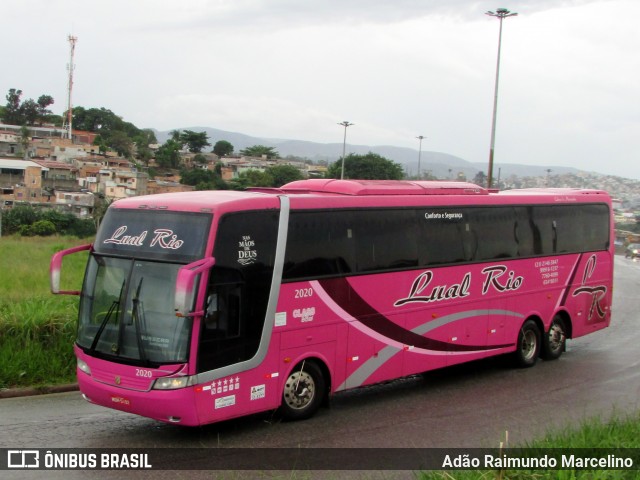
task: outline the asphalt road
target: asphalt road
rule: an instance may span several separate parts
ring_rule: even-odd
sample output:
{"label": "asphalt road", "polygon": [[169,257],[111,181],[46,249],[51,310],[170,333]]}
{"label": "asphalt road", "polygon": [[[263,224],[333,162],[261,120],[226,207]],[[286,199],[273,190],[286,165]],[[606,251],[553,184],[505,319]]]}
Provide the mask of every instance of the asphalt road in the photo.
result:
{"label": "asphalt road", "polygon": [[[621,415],[638,410],[640,394],[640,329],[640,263],[617,256],[615,266],[613,321],[611,327],[595,334],[569,342],[567,350],[558,361],[540,362],[531,369],[511,369],[500,359],[484,361],[336,395],[330,409],[323,409],[312,419],[301,422],[283,422],[269,413],[197,428],[177,427],[89,404],[76,392],[0,400],[0,448],[63,448],[230,447],[497,447],[508,435],[509,445],[517,445],[542,435],[547,431],[578,424],[584,417]],[[11,478],[40,478],[28,476]],[[153,478],[164,478],[160,473]]]}

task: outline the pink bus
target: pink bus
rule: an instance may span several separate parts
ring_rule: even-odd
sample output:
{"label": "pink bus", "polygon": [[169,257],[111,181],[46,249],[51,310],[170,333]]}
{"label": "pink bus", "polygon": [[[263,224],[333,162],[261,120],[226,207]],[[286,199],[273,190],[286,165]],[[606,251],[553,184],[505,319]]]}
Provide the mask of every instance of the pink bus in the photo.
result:
{"label": "pink bus", "polygon": [[[611,314],[614,245],[611,201],[604,191],[568,189],[536,189],[495,192],[462,182],[303,180],[279,188],[247,191],[207,191],[135,197],[112,203],[92,244],[56,253],[51,262],[52,292],[81,295],[76,346],[78,385],[88,402],[172,423],[194,426],[279,408],[286,419],[309,418],[333,393],[491,356],[509,353],[517,365],[529,368],[539,359],[557,359],[565,349],[565,339],[579,337],[609,326]],[[82,292],[60,291],[60,273],[63,256],[88,249],[89,255]]]}

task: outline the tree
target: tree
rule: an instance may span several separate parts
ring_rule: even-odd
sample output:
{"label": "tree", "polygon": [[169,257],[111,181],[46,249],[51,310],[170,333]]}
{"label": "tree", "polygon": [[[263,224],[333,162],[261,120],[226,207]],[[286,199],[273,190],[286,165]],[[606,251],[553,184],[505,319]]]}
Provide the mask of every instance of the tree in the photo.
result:
{"label": "tree", "polygon": [[81,106],[73,107],[73,126],[75,128],[101,134],[107,140],[113,131],[120,131],[125,133],[130,137],[135,137],[143,132],[130,122],[126,122],[120,117],[110,110],[103,108],[94,108],[86,109]]}
{"label": "tree", "polygon": [[242,150],[241,149],[239,153],[244,156],[256,157],[260,157],[265,156],[270,159],[279,157],[279,153],[273,147],[269,147],[262,145],[255,145]]}
{"label": "tree", "polygon": [[37,236],[48,236],[53,235],[56,231],[56,227],[51,221],[45,220],[41,220],[34,222],[31,228],[32,233]]}
{"label": "tree", "polygon": [[164,168],[178,168],[181,161],[180,151],[182,146],[180,142],[170,138],[161,146],[156,153],[156,161],[158,165]]}
{"label": "tree", "polygon": [[290,165],[277,165],[267,169],[267,173],[272,177],[272,181],[271,186],[276,187],[280,187],[285,184],[293,181],[300,180],[304,178],[300,170]]}
{"label": "tree", "polygon": [[190,170],[182,170],[181,173],[180,184],[195,186],[201,183],[213,183],[216,175],[213,171],[206,170],[200,169],[194,169]]}
{"label": "tree", "polygon": [[120,156],[128,158],[132,156],[133,147],[133,143],[129,136],[123,131],[115,130],[117,131],[112,131],[109,137],[106,141],[106,144],[111,148],[117,152]]}
{"label": "tree", "polygon": [[158,143],[154,132],[150,129],[143,129],[140,134],[135,136],[133,140],[135,144],[136,148],[136,158],[142,161],[146,165],[148,166],[149,160],[153,157],[153,153],[148,145]]}
{"label": "tree", "polygon": [[3,222],[2,228],[3,233],[10,234],[17,233],[22,225],[30,225],[39,219],[38,218],[37,212],[31,205],[18,205],[7,211],[3,215],[2,223]]}
{"label": "tree", "polygon": [[218,174],[213,171],[198,169],[194,169],[190,170],[181,170],[181,176],[180,183],[187,185],[191,185],[196,187],[196,190],[224,190],[229,189],[227,185]]}
{"label": "tree", "polygon": [[[358,179],[399,180],[403,178],[403,169],[401,165],[372,152],[370,152],[365,155],[349,154],[344,159],[344,178]],[[342,158],[330,166],[327,172],[327,178],[341,178],[342,166]]]}
{"label": "tree", "polygon": [[273,184],[273,179],[269,173],[258,170],[251,169],[240,173],[238,177],[229,182],[229,187],[234,190],[242,190],[249,187],[271,187]]}
{"label": "tree", "polygon": [[225,140],[221,140],[216,142],[213,148],[213,153],[214,153],[221,158],[230,154],[233,153],[234,149],[233,145],[229,142]]}
{"label": "tree", "polygon": [[103,134],[103,128],[105,132],[110,132],[115,126],[115,114],[109,110],[103,108],[99,109],[94,108],[86,109],[80,105],[73,108],[73,126],[79,130],[81,130]]}
{"label": "tree", "polygon": [[148,166],[150,159],[153,158],[153,154],[152,150],[148,146],[148,145],[136,143],[136,158],[141,161],[147,166]]}
{"label": "tree", "polygon": [[92,144],[99,147],[99,152],[103,154],[105,154],[108,149],[108,148],[104,140],[101,135],[97,135]]}
{"label": "tree", "polygon": [[31,99],[27,99],[22,103],[20,107],[21,121],[20,125],[34,125],[38,120],[38,106],[36,102]]}
{"label": "tree", "polygon": [[208,162],[207,157],[204,155],[200,153],[198,153],[193,157],[193,161],[195,164],[202,165],[206,165]]}
{"label": "tree", "polygon": [[113,199],[108,199],[101,195],[94,195],[94,206],[92,214],[93,219],[96,232],[110,205],[113,201]]}
{"label": "tree", "polygon": [[183,145],[186,145],[191,153],[198,153],[202,152],[203,148],[207,146],[211,146],[208,140],[208,136],[206,132],[196,132],[188,130],[184,130],[183,132],[179,134],[179,139]]}
{"label": "tree", "polygon": [[53,209],[42,210],[40,215],[40,219],[51,222],[55,227],[55,231],[60,232],[65,232],[69,230],[73,224],[76,219],[72,213],[63,213],[57,210]]}
{"label": "tree", "polygon": [[4,111],[3,118],[3,122],[7,124],[16,125],[21,125],[24,123],[21,118],[20,105],[21,103],[20,98],[22,94],[22,90],[11,88],[6,96],[7,102]]}
{"label": "tree", "polygon": [[102,144],[116,150],[119,154],[131,158],[133,151],[133,145],[135,141],[139,140],[143,144],[146,139],[155,141],[155,135],[144,132],[129,122],[126,122],[110,110],[103,108],[98,109],[96,108],[86,109],[79,106],[73,108],[73,124],[74,128],[100,134],[102,140]]}
{"label": "tree", "polygon": [[52,115],[52,111],[47,108],[54,103],[54,99],[49,95],[42,95],[38,98],[37,102],[37,116],[40,123],[47,119]]}
{"label": "tree", "polygon": [[50,117],[58,117],[52,115],[52,112],[46,108],[55,102],[50,95],[41,95],[37,102],[31,99],[21,102],[22,91],[11,88],[6,96],[7,104],[2,110],[2,119],[5,123],[15,125],[33,125],[37,123],[41,124]]}
{"label": "tree", "polygon": [[472,182],[479,186],[486,186],[487,182],[487,178],[486,174],[482,171],[479,171],[475,176]]}
{"label": "tree", "polygon": [[26,160],[28,159],[28,151],[31,140],[32,139],[30,133],[29,129],[24,125],[20,128],[20,142],[22,149],[23,155],[23,159]]}

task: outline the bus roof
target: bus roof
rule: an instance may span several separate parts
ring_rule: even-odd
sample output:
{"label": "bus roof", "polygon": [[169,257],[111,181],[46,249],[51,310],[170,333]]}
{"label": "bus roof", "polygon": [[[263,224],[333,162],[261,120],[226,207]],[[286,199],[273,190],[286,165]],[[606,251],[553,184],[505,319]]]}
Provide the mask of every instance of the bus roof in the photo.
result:
{"label": "bus roof", "polygon": [[417,181],[385,180],[347,180],[325,179],[312,179],[291,182],[278,189],[284,193],[324,193],[350,195],[477,195],[488,195],[488,190],[471,183],[465,182],[443,181]]}
{"label": "bus roof", "polygon": [[311,179],[291,182],[277,189],[249,189],[253,191],[260,191],[264,192],[273,191],[286,194],[334,194],[360,196],[399,195],[545,195],[579,195],[592,194],[609,196],[605,191],[592,189],[570,188],[533,188],[506,190],[501,191],[494,189],[489,190],[472,183],[457,181],[440,181],[368,180]]}
{"label": "bus roof", "polygon": [[132,197],[114,202],[113,208],[126,208],[202,212],[224,211],[263,208],[279,208],[278,196],[286,195],[292,199],[296,208],[318,208],[322,207],[339,208],[347,205],[357,207],[372,205],[401,206],[406,202],[414,204],[432,203],[424,197],[433,196],[433,204],[444,205],[456,198],[455,204],[501,204],[508,196],[519,203],[526,197],[536,197],[545,203],[572,202],[581,198],[585,201],[601,201],[608,202],[608,195],[605,191],[567,188],[537,188],[499,191],[486,189],[467,182],[443,181],[342,180],[324,179],[312,179],[291,182],[279,188],[251,188],[246,191],[218,190],[160,194]]}
{"label": "bus roof", "polygon": [[242,204],[246,204],[248,208],[255,207],[257,197],[265,200],[259,208],[277,208],[279,204],[273,192],[266,194],[245,191],[223,190],[212,191],[208,190],[200,191],[166,193],[131,197],[118,200],[112,204],[113,208],[129,208],[155,210],[163,210],[200,212],[210,212],[224,205],[234,205],[234,208],[242,208]]}

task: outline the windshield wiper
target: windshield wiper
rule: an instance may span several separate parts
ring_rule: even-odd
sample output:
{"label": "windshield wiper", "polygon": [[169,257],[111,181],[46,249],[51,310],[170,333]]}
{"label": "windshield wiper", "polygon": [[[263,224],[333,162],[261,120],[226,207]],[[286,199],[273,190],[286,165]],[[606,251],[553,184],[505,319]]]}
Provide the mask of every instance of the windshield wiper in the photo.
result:
{"label": "windshield wiper", "polygon": [[119,295],[117,299],[113,301],[106,314],[105,317],[101,323],[99,328],[93,341],[90,348],[90,352],[93,353],[97,346],[99,340],[104,330],[114,311],[116,311],[116,318],[117,318],[125,285],[126,279],[123,279]]}
{"label": "windshield wiper", "polygon": [[142,333],[146,331],[143,307],[143,303],[140,299],[140,293],[142,284],[144,277],[142,277],[136,290],[135,296],[132,300],[133,307],[132,312],[132,318],[134,322],[137,343],[140,359],[143,364],[148,364],[143,344]]}

